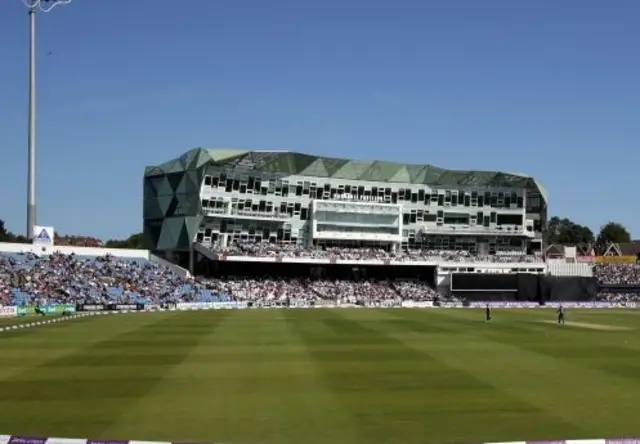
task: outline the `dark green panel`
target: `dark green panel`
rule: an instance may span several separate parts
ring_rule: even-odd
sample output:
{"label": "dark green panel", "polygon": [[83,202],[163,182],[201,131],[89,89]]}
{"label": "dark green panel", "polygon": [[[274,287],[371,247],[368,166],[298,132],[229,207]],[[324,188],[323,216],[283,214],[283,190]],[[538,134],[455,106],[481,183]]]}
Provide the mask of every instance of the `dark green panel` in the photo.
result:
{"label": "dark green panel", "polygon": [[330,177],[331,177],[349,161],[343,159],[329,158],[324,158],[323,161],[325,167]]}
{"label": "dark green panel", "polygon": [[369,167],[360,174],[359,179],[363,180],[378,181],[382,179],[385,180],[391,180],[396,173],[401,169],[401,165],[388,162],[383,162],[377,161],[372,163]]}
{"label": "dark green panel", "polygon": [[200,212],[200,205],[199,198],[198,194],[191,193],[189,194],[176,194],[176,205],[173,212],[168,215],[183,216],[197,216]]}
{"label": "dark green panel", "polygon": [[176,192],[181,181],[184,175],[184,173],[180,172],[181,173],[176,173],[168,174],[167,177],[170,187],[173,192]]}
{"label": "dark green panel", "polygon": [[153,182],[149,179],[145,179],[143,182],[143,195],[145,200],[148,199],[152,199],[156,197],[157,195],[157,191],[155,187]]}
{"label": "dark green panel", "polygon": [[199,185],[195,181],[195,174],[190,171],[183,174],[181,179],[176,189],[176,194],[199,194]]}
{"label": "dark green panel", "polygon": [[156,196],[162,196],[169,195],[173,194],[173,190],[172,190],[168,181],[165,174],[161,176],[155,176],[148,179],[156,194]]}
{"label": "dark green panel", "polygon": [[367,169],[370,168],[373,163],[372,161],[355,161],[353,160],[348,162],[339,170],[334,173],[333,177],[348,180],[358,180]]}
{"label": "dark green panel", "polygon": [[202,216],[197,215],[199,216],[185,217],[185,222],[184,222],[188,237],[191,242],[195,240],[197,233],[199,227],[202,221]]}
{"label": "dark green panel", "polygon": [[148,245],[152,251],[156,251],[161,232],[163,223],[163,219],[160,218],[152,220],[145,220],[143,227],[143,232],[145,239],[146,244]]}
{"label": "dark green panel", "polygon": [[190,162],[187,166],[187,170],[194,170],[203,166],[203,165],[211,160],[206,151],[206,150],[199,148],[192,151],[194,155],[190,160]]}
{"label": "dark green panel", "polygon": [[166,218],[163,222],[161,233],[158,242],[157,248],[160,250],[166,250],[175,249],[177,245],[178,238],[180,234],[180,230],[182,225],[182,218]]}
{"label": "dark green panel", "polygon": [[187,248],[189,247],[191,242],[189,238],[188,231],[185,222],[183,217],[181,230],[177,240],[177,248]]}
{"label": "dark green panel", "polygon": [[163,216],[167,215],[172,202],[175,198],[173,194],[170,195],[162,196],[161,196],[157,198],[157,202],[160,210],[161,211]]}
{"label": "dark green panel", "polygon": [[144,199],[143,204],[143,219],[147,220],[148,219],[155,219],[164,217],[164,213],[160,207],[158,200],[163,198],[152,198],[148,199]]}
{"label": "dark green panel", "polygon": [[422,166],[407,166],[407,170],[411,178],[411,183],[421,183],[423,182],[428,170],[428,167]]}

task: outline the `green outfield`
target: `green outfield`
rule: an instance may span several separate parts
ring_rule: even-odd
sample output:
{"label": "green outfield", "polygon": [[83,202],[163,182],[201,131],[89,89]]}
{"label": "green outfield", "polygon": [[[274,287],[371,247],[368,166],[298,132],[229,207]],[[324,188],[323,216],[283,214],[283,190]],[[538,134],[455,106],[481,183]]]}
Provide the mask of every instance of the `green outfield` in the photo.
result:
{"label": "green outfield", "polygon": [[528,439],[640,436],[640,312],[633,310],[572,310],[568,314],[569,325],[555,326],[553,310],[494,310],[494,321],[485,324],[483,310],[459,309],[420,310],[416,309],[276,309],[149,313],[88,317],[45,326],[0,333],[0,433],[72,437],[269,444],[437,443],[503,441]]}

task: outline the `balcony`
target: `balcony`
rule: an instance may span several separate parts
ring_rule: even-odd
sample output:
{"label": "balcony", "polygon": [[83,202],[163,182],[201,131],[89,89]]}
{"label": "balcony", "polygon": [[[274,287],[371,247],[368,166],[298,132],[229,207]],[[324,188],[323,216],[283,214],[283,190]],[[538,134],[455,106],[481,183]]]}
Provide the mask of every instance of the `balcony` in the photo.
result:
{"label": "balcony", "polygon": [[230,211],[226,209],[216,208],[203,208],[203,212],[204,216],[223,218],[243,219],[258,220],[281,220],[283,221],[291,219],[290,215],[286,213],[271,213],[259,212],[248,210],[241,210],[233,209]]}

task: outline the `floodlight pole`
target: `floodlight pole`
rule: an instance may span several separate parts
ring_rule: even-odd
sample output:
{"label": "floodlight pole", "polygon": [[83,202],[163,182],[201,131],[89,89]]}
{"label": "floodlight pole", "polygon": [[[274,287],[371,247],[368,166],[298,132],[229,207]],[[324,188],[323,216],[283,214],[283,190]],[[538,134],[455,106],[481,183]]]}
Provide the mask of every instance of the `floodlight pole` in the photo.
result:
{"label": "floodlight pole", "polygon": [[35,20],[38,0],[28,0],[31,2],[29,6],[29,26],[30,30],[29,43],[29,82],[28,125],[28,152],[27,217],[27,239],[32,239],[34,234],[33,232],[36,221],[36,74],[36,22]]}
{"label": "floodlight pole", "polygon": [[39,9],[42,12],[49,12],[56,6],[60,4],[70,3],[71,0],[23,0],[23,2],[28,9],[29,19],[29,59],[28,126],[28,152],[27,193],[27,239],[32,239],[34,234],[33,231],[37,222],[36,215],[36,13]]}

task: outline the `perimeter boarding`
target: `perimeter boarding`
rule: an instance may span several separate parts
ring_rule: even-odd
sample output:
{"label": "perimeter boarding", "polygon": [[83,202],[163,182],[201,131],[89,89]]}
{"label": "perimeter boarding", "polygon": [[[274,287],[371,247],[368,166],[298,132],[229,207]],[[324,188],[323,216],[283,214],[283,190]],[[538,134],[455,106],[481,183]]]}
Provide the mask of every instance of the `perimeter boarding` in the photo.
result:
{"label": "perimeter boarding", "polygon": [[468,302],[399,301],[372,301],[359,304],[337,302],[298,300],[292,299],[288,301],[261,301],[251,302],[245,301],[148,304],[50,304],[35,306],[0,306],[0,318],[6,318],[33,315],[45,316],[50,315],[70,315],[80,312],[129,312],[206,310],[237,309],[312,308],[429,308],[433,309],[442,308],[484,308],[486,322],[491,321],[493,316],[492,312],[494,308],[553,308],[557,309],[558,323],[565,323],[567,309],[576,308],[586,309],[625,308],[640,308],[640,303],[577,302],[552,302],[542,305],[536,302],[510,302],[506,301],[494,302],[481,301]]}
{"label": "perimeter boarding", "polygon": [[[146,441],[120,440],[73,438],[45,437],[6,435],[0,435],[0,442],[11,444],[108,444],[194,444],[185,442],[168,442]],[[636,444],[640,443],[640,438],[624,438],[612,439],[599,438],[595,439],[591,439],[573,440],[567,439],[547,441],[522,441],[483,443],[486,444],[587,444]]]}

